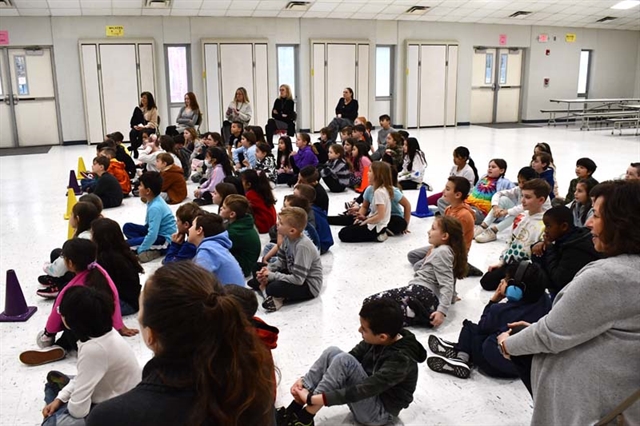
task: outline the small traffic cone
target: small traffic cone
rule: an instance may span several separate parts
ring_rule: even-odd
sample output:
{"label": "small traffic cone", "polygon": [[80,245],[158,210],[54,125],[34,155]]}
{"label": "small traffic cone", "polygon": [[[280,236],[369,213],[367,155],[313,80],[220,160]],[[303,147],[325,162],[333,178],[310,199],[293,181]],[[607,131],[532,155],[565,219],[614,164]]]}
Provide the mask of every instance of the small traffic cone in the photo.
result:
{"label": "small traffic cone", "polygon": [[27,306],[19,281],[14,270],[7,270],[5,304],[5,310],[0,315],[0,322],[23,322],[29,319],[37,310],[37,306]]}
{"label": "small traffic cone", "polygon": [[82,195],[82,191],[78,183],[78,179],[76,177],[75,172],[71,169],[69,176],[69,183],[67,188],[73,189],[75,195]]}
{"label": "small traffic cone", "polygon": [[428,204],[427,196],[426,191],[426,185],[421,185],[417,205],[416,210],[411,213],[412,216],[420,217],[421,218],[434,216],[434,213],[430,211]]}
{"label": "small traffic cone", "polygon": [[77,180],[81,180],[83,177],[82,173],[86,173],[87,171],[83,158],[84,157],[79,157],[78,159],[78,163],[76,176]]}
{"label": "small traffic cone", "polygon": [[360,186],[356,188],[355,189],[356,192],[360,193],[364,192],[369,185],[369,181],[368,174],[370,166],[365,166],[363,170],[362,179]]}
{"label": "small traffic cone", "polygon": [[68,227],[67,240],[72,239],[75,233],[75,229],[72,227],[70,222],[68,222]]}
{"label": "small traffic cone", "polygon": [[67,209],[65,214],[64,215],[64,219],[67,220],[69,219],[72,213],[72,210],[77,201],[74,191],[72,188],[68,188],[67,199]]}

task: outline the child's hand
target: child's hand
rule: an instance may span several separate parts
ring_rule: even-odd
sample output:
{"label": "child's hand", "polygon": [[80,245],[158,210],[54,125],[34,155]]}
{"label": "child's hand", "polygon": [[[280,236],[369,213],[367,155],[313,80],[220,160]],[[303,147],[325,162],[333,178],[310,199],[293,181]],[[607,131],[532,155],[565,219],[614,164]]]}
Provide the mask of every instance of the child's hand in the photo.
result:
{"label": "child's hand", "polygon": [[[294,398],[297,392],[298,391],[304,389],[303,378],[301,377],[293,384],[290,391],[293,397],[294,395]],[[306,401],[305,399],[305,403],[306,405]]]}
{"label": "child's hand", "polygon": [[495,264],[488,267],[488,271],[490,272],[496,269],[498,269],[502,267],[503,266],[502,263],[498,263],[500,264]]}
{"label": "child's hand", "polygon": [[136,335],[140,332],[139,331],[138,329],[131,329],[123,325],[123,327],[119,330],[117,331],[121,334],[120,335],[127,337],[131,337]]}
{"label": "child's hand", "polygon": [[533,255],[540,257],[543,256],[544,253],[546,248],[545,244],[542,242],[538,242],[533,246],[531,250]]}
{"label": "child's hand", "polygon": [[507,210],[503,209],[498,209],[495,213],[495,217],[498,218],[504,217],[507,216],[508,212]]}
{"label": "child's hand", "polygon": [[202,196],[202,191],[200,189],[196,189],[194,192],[194,196],[197,198],[200,198],[201,194]]}
{"label": "child's hand", "polygon": [[250,163],[248,159],[244,159],[242,163],[245,167],[249,167],[250,165]]}
{"label": "child's hand", "polygon": [[404,234],[408,234],[412,232],[407,228],[408,229],[406,229],[403,231],[401,232]]}
{"label": "child's hand", "polygon": [[492,301],[496,303],[499,302],[503,299],[505,298],[505,296],[507,284],[505,280],[502,280],[498,287],[491,298],[491,302]]}
{"label": "child's hand", "polygon": [[63,404],[63,403],[60,399],[56,398],[54,401],[47,405],[43,408],[42,413],[44,418],[47,418],[54,414]]}
{"label": "child's hand", "polygon": [[435,328],[439,326],[444,322],[445,316],[442,312],[436,311],[432,313],[431,313],[430,317],[432,326]]}
{"label": "child's hand", "polygon": [[507,324],[510,329],[513,329],[519,327],[527,327],[531,325],[531,324],[525,321],[518,321],[516,322]]}
{"label": "child's hand", "polygon": [[171,239],[172,242],[177,244],[181,244],[184,243],[185,235],[181,233],[175,232],[177,233],[172,234]]}

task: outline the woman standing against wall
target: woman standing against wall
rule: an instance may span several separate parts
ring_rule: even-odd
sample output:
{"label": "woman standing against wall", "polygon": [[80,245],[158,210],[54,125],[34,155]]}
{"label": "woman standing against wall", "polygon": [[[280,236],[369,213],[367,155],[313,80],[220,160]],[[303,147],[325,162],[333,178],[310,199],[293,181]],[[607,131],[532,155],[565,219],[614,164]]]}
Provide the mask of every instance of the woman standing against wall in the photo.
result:
{"label": "woman standing against wall", "polygon": [[225,113],[226,120],[223,123],[222,132],[224,141],[229,141],[231,133],[230,130],[232,122],[237,121],[242,123],[244,128],[248,125],[252,117],[252,110],[246,89],[244,87],[240,87],[236,90],[234,99],[228,106]]}
{"label": "woman standing against wall", "polygon": [[155,133],[158,126],[158,113],[155,101],[153,95],[149,92],[142,92],[139,106],[135,108],[130,122],[131,128],[129,136],[130,136],[131,148],[134,158],[138,158],[138,147],[140,147],[142,143],[142,134],[143,132],[148,134]]}
{"label": "woman standing against wall", "polygon": [[284,84],[279,87],[280,96],[275,100],[272,111],[272,117],[265,126],[266,138],[267,143],[273,147],[272,139],[276,130],[283,129],[287,129],[287,135],[291,137],[295,135],[295,126],[296,114],[294,110],[294,103],[289,85]]}

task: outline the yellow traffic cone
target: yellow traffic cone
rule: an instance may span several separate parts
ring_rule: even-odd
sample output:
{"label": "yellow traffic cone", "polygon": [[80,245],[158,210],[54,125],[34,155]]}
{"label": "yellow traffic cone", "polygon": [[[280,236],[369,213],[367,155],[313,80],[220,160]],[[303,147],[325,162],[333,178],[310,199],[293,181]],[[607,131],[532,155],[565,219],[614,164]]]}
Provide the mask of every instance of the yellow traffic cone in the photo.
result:
{"label": "yellow traffic cone", "polygon": [[64,215],[64,219],[67,220],[69,219],[72,213],[72,210],[74,206],[77,202],[76,196],[73,188],[69,188],[68,190],[67,197],[67,209],[65,214]]}
{"label": "yellow traffic cone", "polygon": [[79,157],[78,160],[77,172],[76,174],[77,180],[79,180],[83,179],[82,173],[85,172],[86,174],[87,170],[83,159],[83,157]]}
{"label": "yellow traffic cone", "polygon": [[75,229],[71,227],[71,225],[69,221],[68,223],[68,229],[67,240],[72,239],[74,235],[75,231]]}

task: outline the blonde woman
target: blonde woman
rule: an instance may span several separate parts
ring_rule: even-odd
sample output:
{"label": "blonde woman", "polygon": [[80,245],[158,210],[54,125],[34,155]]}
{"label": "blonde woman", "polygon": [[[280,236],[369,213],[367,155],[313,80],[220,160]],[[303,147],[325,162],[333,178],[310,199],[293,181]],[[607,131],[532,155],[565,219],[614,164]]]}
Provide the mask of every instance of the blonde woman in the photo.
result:
{"label": "blonde woman", "polygon": [[294,102],[291,93],[290,85],[282,84],[279,88],[279,97],[275,100],[272,111],[272,117],[265,126],[266,140],[273,147],[273,143],[272,141],[275,131],[279,129],[287,129],[287,135],[291,137],[295,135],[295,127],[296,113],[294,110]]}

